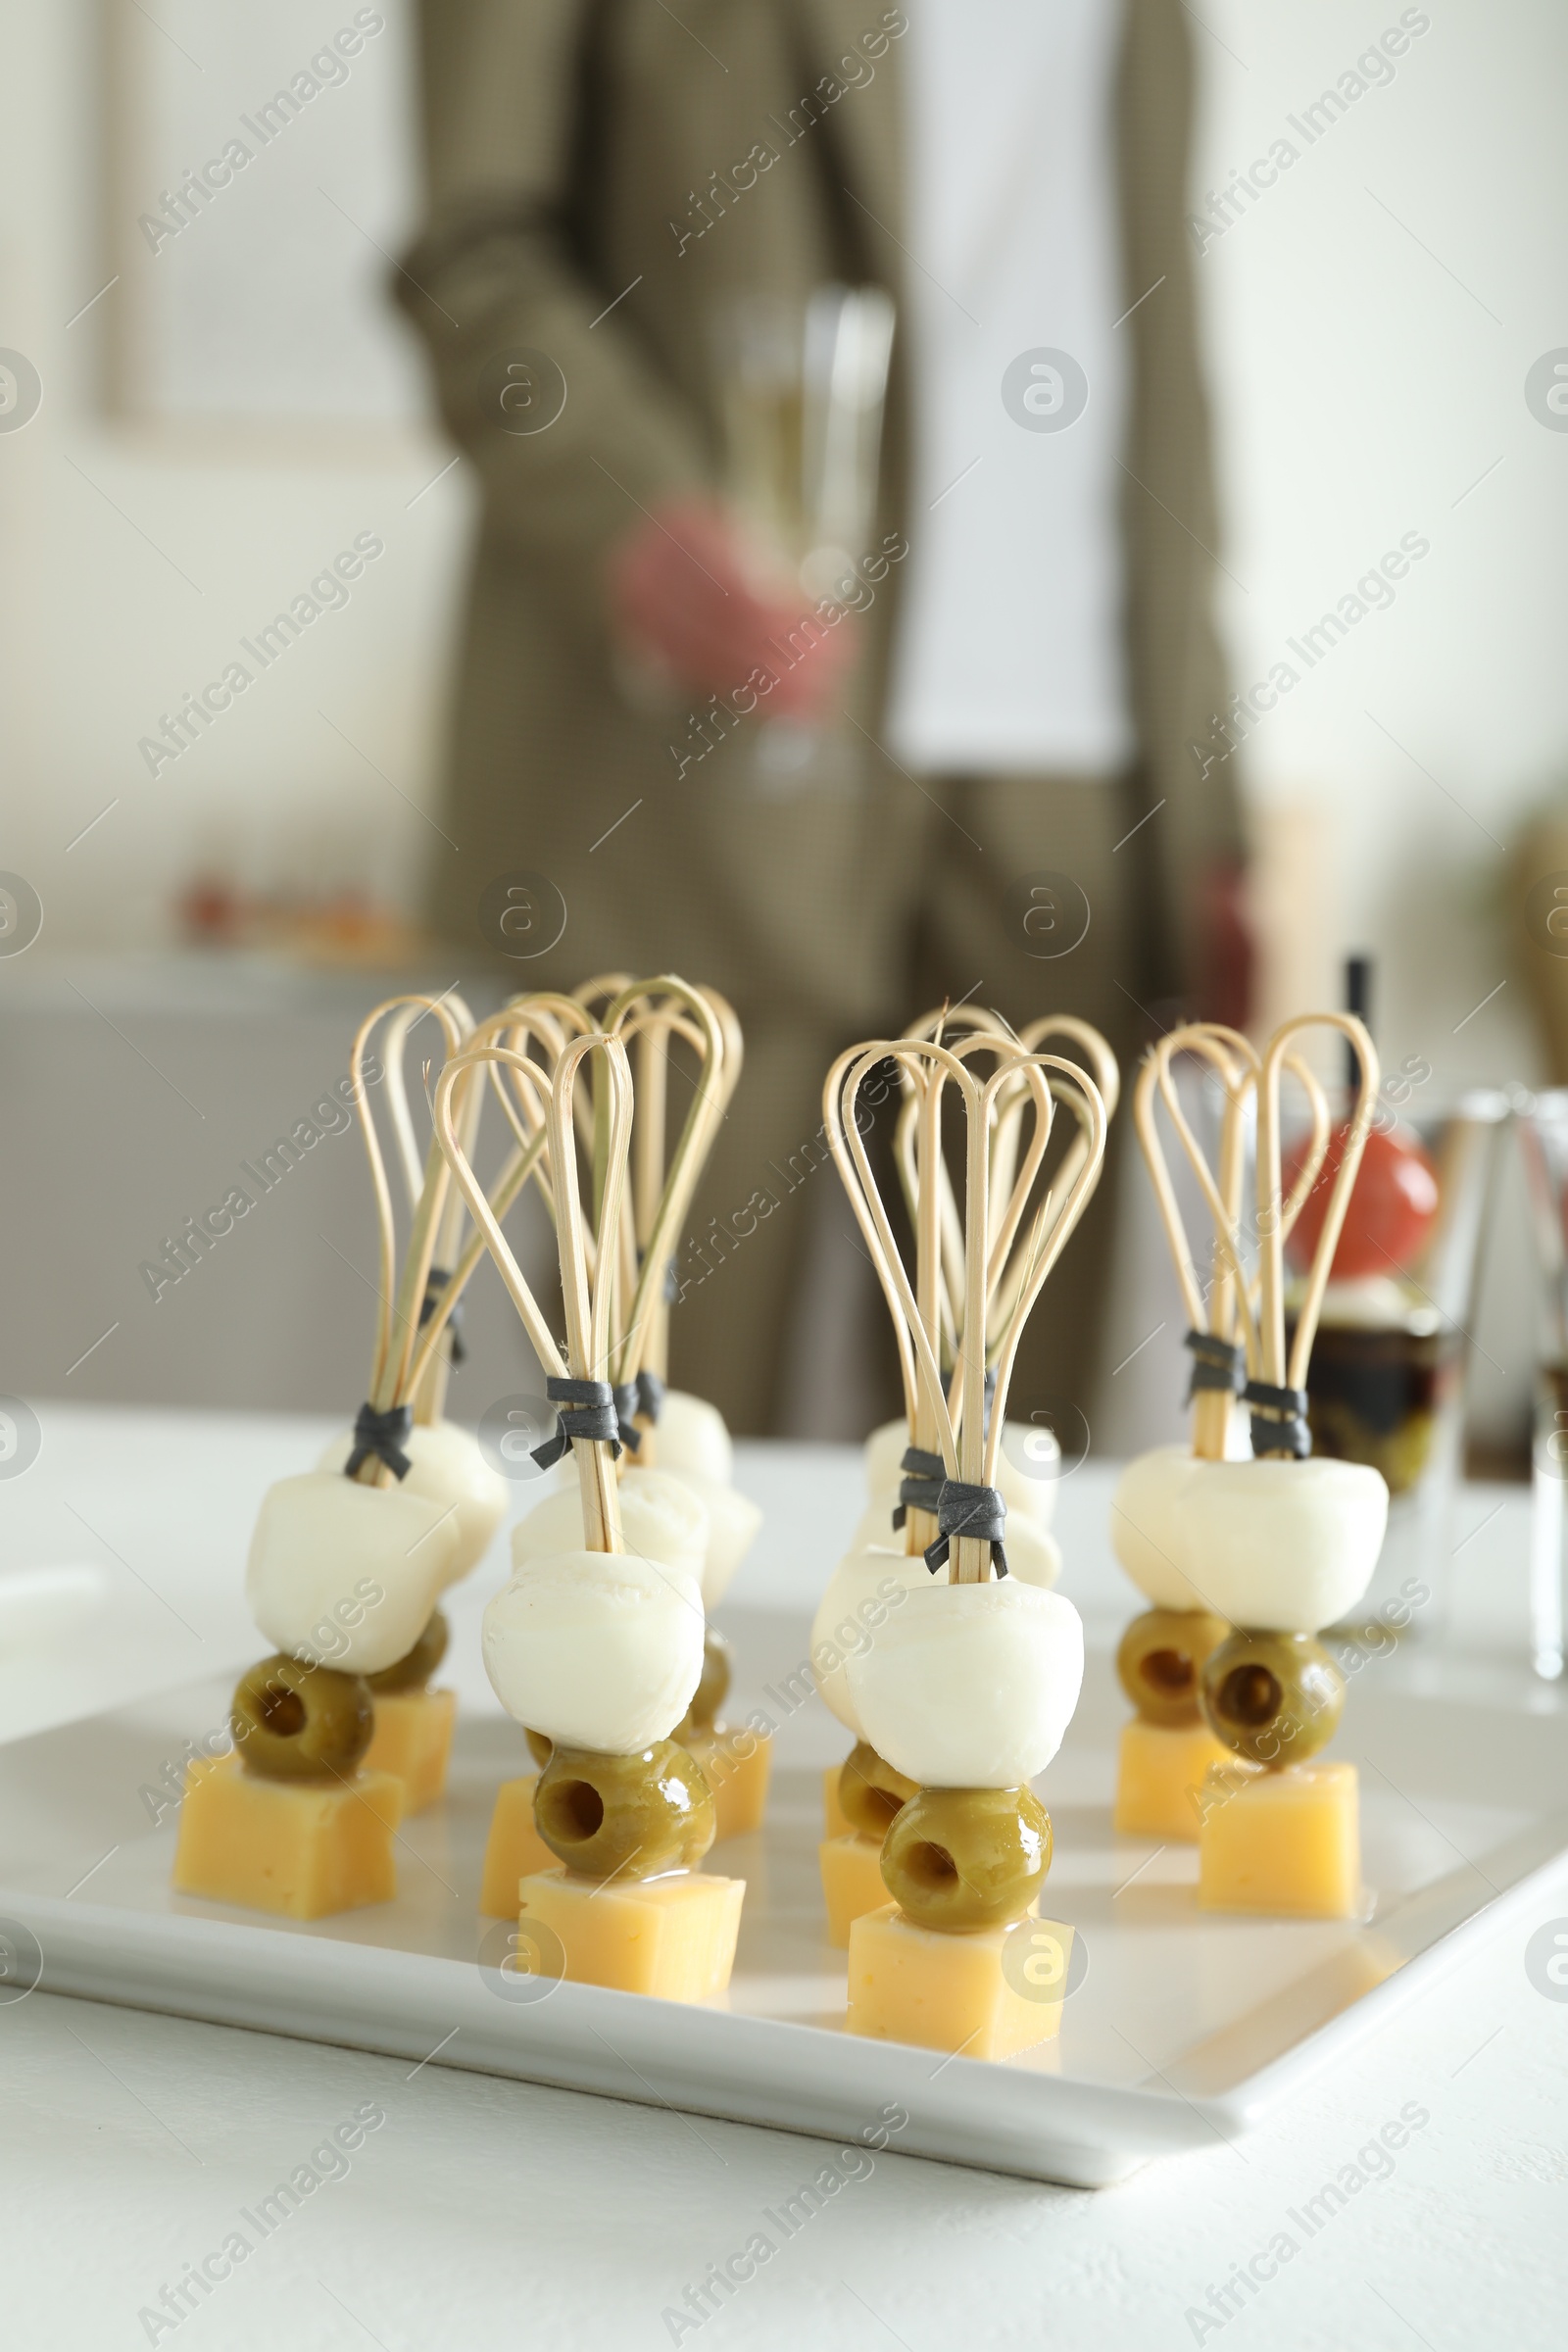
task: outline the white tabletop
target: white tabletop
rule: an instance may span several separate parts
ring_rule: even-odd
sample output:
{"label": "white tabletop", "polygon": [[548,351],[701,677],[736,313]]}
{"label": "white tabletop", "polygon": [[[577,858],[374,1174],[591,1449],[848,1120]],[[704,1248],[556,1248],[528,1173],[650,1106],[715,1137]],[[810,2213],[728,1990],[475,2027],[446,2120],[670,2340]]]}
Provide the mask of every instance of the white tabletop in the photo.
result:
{"label": "white tabletop", "polygon": [[[832,2151],[802,2137],[45,1995],[0,2004],[0,2208],[7,2222],[0,2298],[6,2345],[104,2352],[155,2342],[260,2352],[378,2344],[387,2352],[466,2352],[485,2341],[631,2352],[673,2343],[946,2352],[956,2339],[1036,2352],[1266,2340],[1278,2352],[1561,2342],[1568,2269],[1568,2001],[1544,1997],[1525,1974],[1524,1943],[1551,1907],[1495,1936],[1363,2051],[1244,2140],[1152,2167],[1113,2191],[1063,2190],[885,2153],[842,2167],[844,2185],[786,2240],[774,2218]],[[324,1423],[39,1407],[43,1449],[25,1475],[0,1480],[0,1724],[9,1739],[242,1661],[257,1647],[239,1589],[250,1519],[267,1481],[311,1461]],[[772,1514],[727,1617],[743,1647],[745,1607],[805,1606],[858,1511],[858,1467],[847,1450],[743,1446],[739,1478]],[[1527,1492],[1500,1488],[1462,1496],[1458,1625],[1479,1665],[1521,1655]],[[1089,1463],[1064,1485],[1058,1516],[1070,1591],[1096,1632],[1128,1614],[1102,1538],[1109,1471]],[[240,2218],[358,2114],[371,2126],[352,2154],[319,2161],[320,2184],[265,2240]],[[76,1586],[77,1623],[51,1633],[35,1570],[53,1563],[103,1571]],[[220,2278],[176,2326],[151,2314],[165,2292],[206,2258]],[[701,2282],[761,2230],[774,2250],[722,2301]],[[500,1546],[463,1594],[454,1649],[500,1573]],[[1302,2213],[1328,2180],[1343,2182],[1344,2206]],[[1392,2157],[1374,2142],[1402,2113],[1409,2136]],[[808,1483],[817,1527],[803,1544],[799,1501]],[[221,2249],[235,2230],[252,2246],[232,2268]]]}

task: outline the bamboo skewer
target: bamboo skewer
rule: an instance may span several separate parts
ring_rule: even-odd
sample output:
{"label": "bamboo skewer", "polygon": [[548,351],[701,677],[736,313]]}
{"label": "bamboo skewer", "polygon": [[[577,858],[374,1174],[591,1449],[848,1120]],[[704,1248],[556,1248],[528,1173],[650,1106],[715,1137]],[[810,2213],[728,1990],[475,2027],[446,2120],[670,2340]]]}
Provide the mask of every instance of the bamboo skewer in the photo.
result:
{"label": "bamboo skewer", "polygon": [[[742,1069],[743,1048],[739,1023],[727,1001],[710,987],[690,985],[671,973],[641,981],[617,973],[598,977],[577,991],[577,1002],[596,1009],[604,1030],[636,1047],[638,1070],[630,1182],[613,1239],[621,1301],[615,1322],[614,1382],[621,1387],[645,1371],[666,1377],[668,1360],[668,1304],[666,1286],[679,1232]],[[693,1054],[697,1065],[692,1100],[675,1145],[667,1156],[669,1048],[677,1040]],[[636,1421],[644,1435],[637,1460],[644,1465],[656,1459],[649,1416],[639,1413]],[[591,1128],[579,1121],[591,1150]]]}
{"label": "bamboo skewer", "polygon": [[[1014,1248],[1029,1186],[1016,1187],[1017,1158],[1029,1085],[1017,1073],[998,1092],[992,1115],[988,1164],[991,1201],[1011,1203],[1001,1223],[994,1226],[989,1269],[988,1368],[994,1370],[1025,1278],[1028,1255]],[[1120,1079],[1117,1061],[1102,1034],[1076,1015],[1046,1014],[1016,1034],[999,1014],[968,1006],[950,1016],[945,1008],[910,1026],[909,1038],[936,1038],[948,1022],[966,1033],[951,1048],[963,1058],[985,1049],[1004,1056],[1036,1052],[1053,1037],[1068,1040],[1095,1082],[1109,1121],[1119,1101]],[[965,1292],[963,1236],[946,1161],[937,1160],[942,1241],[944,1353],[951,1360]],[[916,1215],[915,1103],[906,1077],[906,1097],[896,1133],[895,1150],[911,1223]],[[1052,1197],[1058,1207],[1068,1199],[1090,1145],[1080,1124],[1053,1180]],[[1057,1075],[1047,1079],[1057,1099],[1070,1099],[1071,1086]],[[1048,1139],[1036,1134],[1036,1165]]]}
{"label": "bamboo skewer", "polygon": [[[350,1075],[370,1172],[377,1226],[380,1280],[377,1287],[377,1313],[368,1401],[374,1410],[383,1412],[404,1399],[413,1345],[417,1339],[416,1313],[424,1296],[435,1240],[436,1198],[416,1203],[402,1281],[399,1276],[394,1213],[383,1153],[366,1088],[364,1065],[368,1041],[379,1023],[407,1008],[434,1013],[441,1028],[449,1060],[462,1043],[458,1017],[442,1001],[414,994],[390,999],[373,1008],[355,1034],[350,1058]],[[362,1483],[385,1485],[393,1474],[377,1455],[369,1454],[356,1475]],[[394,1346],[394,1315],[406,1336]]]}
{"label": "bamboo skewer", "polygon": [[656,1195],[653,1188],[655,1169],[663,1156],[666,1099],[662,1084],[658,1092],[658,1127],[650,1111],[647,1148],[649,1222],[635,1235],[640,1246],[636,1285],[618,1343],[616,1378],[622,1385],[647,1365],[680,1225],[686,1215],[721,1112],[717,1108],[726,1054],[724,1033],[718,1013],[707,995],[669,974],[653,981],[629,984],[606,1010],[606,1026],[612,1032],[641,1033],[649,1050],[659,1054],[662,1070],[667,1072],[667,1056],[662,1039],[679,1033],[698,1053],[698,1075],[691,1105]]}
{"label": "bamboo skewer", "polygon": [[[436,1131],[442,1152],[507,1288],[547,1378],[610,1380],[613,1252],[604,1245],[622,1212],[632,1125],[632,1082],[624,1046],[618,1038],[590,1030],[566,1044],[551,1077],[516,1050],[487,1041],[448,1063],[437,1084],[434,1108]],[[564,1351],[556,1341],[460,1142],[452,1098],[466,1073],[487,1063],[505,1068],[546,1106],[567,1340]],[[608,1121],[603,1200],[606,1215],[594,1271],[590,1273],[575,1137],[576,1079],[582,1062],[598,1055]],[[612,1453],[608,1440],[578,1438],[571,1441],[577,1463],[586,1549],[612,1552],[623,1549]]]}
{"label": "bamboo skewer", "polygon": [[[430,1425],[441,1418],[452,1354],[442,1341],[472,1274],[485,1252],[484,1237],[476,1232],[460,1252],[455,1244],[467,1217],[464,1200],[449,1185],[446,1162],[433,1134],[428,1160],[413,1197],[416,1212],[432,1179],[438,1188],[436,1235],[409,1359],[388,1404],[412,1397],[416,1424]],[[489,1074],[517,1143],[489,1194],[495,1216],[505,1216],[531,1174],[549,1199],[546,1121],[527,1089],[517,1089],[517,1101],[534,1118],[521,1117],[507,1092],[505,1076],[492,1067]],[[564,1046],[564,1024],[585,1027],[588,1015],[570,998],[543,995],[508,1007],[468,1031],[465,1051],[500,1036],[519,1049],[531,1038],[540,1043],[552,1069]],[[461,1143],[471,1160],[484,1096],[478,1079],[465,1090]],[[446,1278],[431,1287],[437,1268]],[[404,1096],[405,1125],[413,1136]],[[460,1022],[467,1009],[457,1000]]]}
{"label": "bamboo skewer", "polygon": [[[1245,1280],[1238,1291],[1237,1239],[1241,1217],[1245,1157],[1244,1111],[1259,1066],[1255,1052],[1241,1034],[1210,1024],[1190,1024],[1168,1034],[1149,1053],[1140,1071],[1134,1095],[1135,1127],[1144,1153],[1191,1330],[1233,1346],[1238,1305],[1246,1312]],[[1212,1270],[1206,1304],[1154,1118],[1155,1092],[1161,1095],[1203,1195],[1213,1227]],[[1185,1115],[1171,1077],[1171,1060],[1184,1051],[1208,1061],[1224,1090],[1217,1182]],[[1196,1387],[1193,1396],[1193,1451],[1200,1459],[1221,1460],[1227,1452],[1235,1390]]]}
{"label": "bamboo skewer", "polygon": [[[1257,1178],[1261,1261],[1259,1327],[1262,1379],[1276,1385],[1302,1389],[1331,1269],[1377,1102],[1381,1066],[1368,1031],[1355,1016],[1337,1012],[1299,1016],[1278,1029],[1265,1054],[1259,1084]],[[1284,1221],[1280,1212],[1280,1076],[1291,1039],[1314,1025],[1335,1028],[1355,1047],[1360,1073],[1356,1103],[1308,1274],[1287,1365],[1285,1337],[1283,1260]]]}
{"label": "bamboo skewer", "polygon": [[[931,1042],[906,1039],[875,1043],[841,1055],[829,1074],[823,1100],[828,1140],[893,1314],[914,1444],[942,1459],[947,1480],[969,1486],[993,1486],[1009,1381],[1024,1321],[1087,1204],[1102,1164],[1106,1124],[1103,1104],[1092,1078],[1058,1056],[1013,1054],[982,1084],[967,1067],[965,1054]],[[990,1150],[995,1108],[1003,1092],[1022,1080],[1032,1094],[1037,1129],[1014,1192],[1026,1198],[1045,1153],[1055,1109],[1052,1075],[1065,1080],[1073,1112],[1089,1131],[1089,1149],[1063,1201],[1047,1195],[1030,1225],[1026,1277],[998,1361],[995,1397],[988,1427],[986,1413],[988,1273],[992,1256]],[[906,1074],[917,1099],[921,1148],[917,1196],[916,1289],[905,1268],[855,1114],[859,1090],[872,1070],[891,1056]],[[940,1317],[933,1276],[938,1256],[937,1159],[940,1154],[940,1105],[944,1088],[955,1086],[965,1111],[964,1302],[951,1383],[945,1386],[940,1356]],[[984,1582],[992,1572],[991,1540],[959,1533],[949,1544],[950,1582]],[[906,1545],[915,1550],[929,1515],[908,1511]]]}

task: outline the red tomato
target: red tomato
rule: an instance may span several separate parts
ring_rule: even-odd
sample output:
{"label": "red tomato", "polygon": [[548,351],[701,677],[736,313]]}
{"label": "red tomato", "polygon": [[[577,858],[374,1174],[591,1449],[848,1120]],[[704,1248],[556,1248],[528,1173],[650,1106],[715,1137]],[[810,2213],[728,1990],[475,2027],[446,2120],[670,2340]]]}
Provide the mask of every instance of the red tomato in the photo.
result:
{"label": "red tomato", "polygon": [[[1342,1280],[1402,1271],[1418,1260],[1438,1212],[1439,1187],[1435,1164],[1416,1137],[1397,1127],[1387,1134],[1374,1129],[1368,1137],[1333,1262],[1332,1276]],[[1333,1131],[1322,1170],[1289,1239],[1288,1250],[1293,1263],[1304,1271],[1315,1252],[1348,1130],[1342,1124]],[[1281,1178],[1287,1199],[1307,1154],[1305,1138],[1290,1153]]]}

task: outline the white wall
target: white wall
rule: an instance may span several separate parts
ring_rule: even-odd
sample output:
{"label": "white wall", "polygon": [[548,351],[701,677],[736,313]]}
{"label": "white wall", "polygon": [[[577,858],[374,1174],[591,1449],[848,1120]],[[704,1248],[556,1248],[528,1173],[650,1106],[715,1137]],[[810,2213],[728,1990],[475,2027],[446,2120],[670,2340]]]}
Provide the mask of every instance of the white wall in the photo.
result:
{"label": "white wall", "polygon": [[[1546,788],[1568,792],[1562,544],[1568,516],[1568,435],[1545,430],[1525,408],[1524,375],[1541,353],[1568,341],[1562,269],[1568,220],[1560,123],[1568,79],[1568,15],[1552,0],[1442,0],[1402,13],[1396,0],[1204,0],[1193,28],[1207,86],[1199,186],[1217,189],[1284,133],[1301,155],[1241,219],[1207,244],[1198,273],[1208,308],[1227,508],[1226,621],[1238,678],[1249,684],[1408,531],[1431,541],[1388,611],[1374,612],[1258,725],[1247,759],[1260,816],[1282,799],[1316,798],[1331,820],[1327,898],[1317,916],[1327,951],[1375,946],[1383,966],[1380,1033],[1389,1056],[1423,1052],[1446,1081],[1534,1071],[1538,1061],[1505,936],[1500,848]],[[1312,147],[1288,125],[1402,17],[1429,20],[1384,86],[1369,88]],[[1508,988],[1461,1029],[1466,1014],[1505,978]]]}
{"label": "white wall", "polygon": [[[324,865],[410,894],[419,859],[443,847],[417,810],[433,805],[442,688],[466,510],[462,466],[418,498],[452,454],[431,434],[388,427],[247,445],[234,430],[143,432],[104,422],[98,401],[108,301],[66,324],[109,275],[98,77],[104,57],[96,0],[63,0],[47,10],[9,11],[0,143],[0,344],[24,351],[43,377],[43,407],[25,430],[0,436],[0,684],[5,708],[4,858],[41,892],[50,946],[129,944],[160,936],[169,892],[207,847],[235,849],[279,878]],[[151,777],[136,745],[179,696],[218,676],[238,646],[365,530],[386,543],[342,610],[328,612],[174,764]],[[290,132],[330,160],[331,120],[324,107]],[[297,31],[279,33],[278,74],[296,65]],[[120,806],[68,855],[67,844],[118,796]],[[353,14],[324,12],[323,32]],[[222,214],[200,222],[220,237]],[[386,270],[369,249],[368,273]]]}

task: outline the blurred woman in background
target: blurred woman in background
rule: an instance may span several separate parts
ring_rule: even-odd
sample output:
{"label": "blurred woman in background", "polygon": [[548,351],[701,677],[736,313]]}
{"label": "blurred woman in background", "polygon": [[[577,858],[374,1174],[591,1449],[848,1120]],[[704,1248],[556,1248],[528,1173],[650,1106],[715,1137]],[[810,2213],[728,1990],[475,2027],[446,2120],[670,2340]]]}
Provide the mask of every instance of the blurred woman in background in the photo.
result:
{"label": "blurred woman in background", "polygon": [[[1181,0],[424,0],[422,45],[429,222],[397,277],[398,298],[429,347],[444,419],[477,476],[481,509],[455,695],[447,829],[459,847],[436,880],[436,919],[452,942],[512,955],[515,986],[569,986],[593,971],[677,969],[726,992],[747,1030],[747,1068],[693,1230],[710,1246],[672,1324],[677,1375],[719,1398],[738,1432],[767,1431],[819,1165],[820,1082],[835,1052],[947,998],[996,1006],[1018,1024],[1049,1008],[1085,1014],[1128,1056],[1157,1004],[1175,998],[1233,1020],[1244,1010],[1250,951],[1240,904],[1243,846],[1210,606],[1216,533],[1184,202],[1192,75]],[[767,569],[726,497],[720,319],[746,295],[800,306],[828,283],[886,288],[898,318],[873,519],[834,596],[810,605],[798,580]],[[1042,1305],[1020,1388],[1082,1397],[1090,1376],[1113,1187],[1108,1182]],[[787,789],[760,780],[760,751],[784,719],[805,751]]]}

